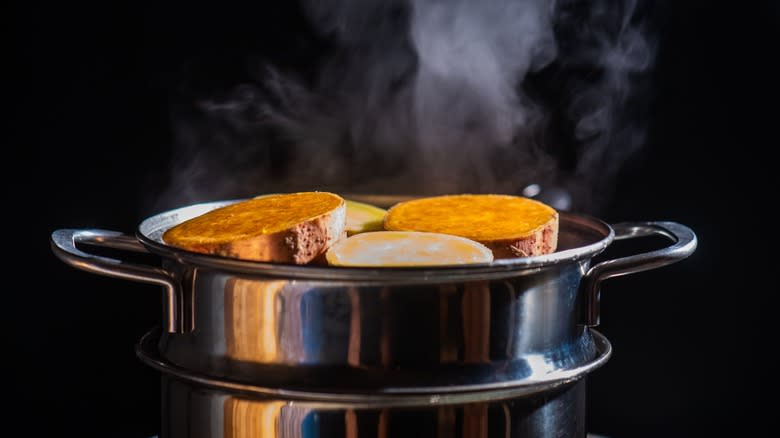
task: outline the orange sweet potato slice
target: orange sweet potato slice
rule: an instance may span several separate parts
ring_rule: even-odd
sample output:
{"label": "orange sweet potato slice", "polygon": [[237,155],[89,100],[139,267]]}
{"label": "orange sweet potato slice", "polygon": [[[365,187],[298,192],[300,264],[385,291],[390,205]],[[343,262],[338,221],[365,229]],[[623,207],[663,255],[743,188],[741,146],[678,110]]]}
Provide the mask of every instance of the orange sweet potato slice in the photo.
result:
{"label": "orange sweet potato slice", "polygon": [[450,234],[474,240],[483,244],[492,250],[495,258],[524,257],[552,253],[557,249],[559,215],[555,209],[541,202],[524,197],[494,194],[464,194],[427,197],[398,203],[389,209],[384,221],[384,226],[386,230],[431,232]]}
{"label": "orange sweet potato slice", "polygon": [[346,204],[343,198],[336,194],[325,192],[300,192],[296,193],[267,195],[244,201],[214,210],[179,224],[164,233],[163,239],[165,243],[191,251],[257,261],[305,264],[322,255],[337,240],[345,236],[346,216]]}

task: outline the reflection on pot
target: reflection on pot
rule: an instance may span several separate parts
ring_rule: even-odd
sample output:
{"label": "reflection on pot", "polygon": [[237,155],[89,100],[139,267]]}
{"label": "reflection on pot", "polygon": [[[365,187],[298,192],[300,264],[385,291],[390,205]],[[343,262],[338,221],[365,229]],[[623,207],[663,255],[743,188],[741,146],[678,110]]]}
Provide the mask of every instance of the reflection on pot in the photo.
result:
{"label": "reflection on pot", "polygon": [[[164,411],[164,415],[189,415],[185,418],[166,418],[166,424],[186,425],[180,429],[167,429],[162,438],[358,438],[385,438],[419,436],[442,438],[467,438],[584,437],[584,380],[547,393],[542,397],[535,397],[439,406],[401,407],[353,407],[327,403],[315,403],[294,400],[256,399],[249,396],[228,395],[186,385],[181,382],[167,381],[167,399],[171,401],[185,397],[189,399],[189,411],[171,409]],[[223,425],[223,430],[213,434],[205,432],[215,430],[209,423]],[[211,409],[207,405],[219,405],[221,401],[222,409]],[[202,415],[207,412],[217,417]]]}

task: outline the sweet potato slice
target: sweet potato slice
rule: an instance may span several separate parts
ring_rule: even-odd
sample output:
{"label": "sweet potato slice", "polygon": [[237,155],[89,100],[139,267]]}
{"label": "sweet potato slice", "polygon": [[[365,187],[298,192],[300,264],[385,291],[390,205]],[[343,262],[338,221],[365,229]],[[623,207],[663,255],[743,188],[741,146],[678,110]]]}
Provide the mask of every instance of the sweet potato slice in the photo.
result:
{"label": "sweet potato slice", "polygon": [[322,255],[337,240],[345,236],[346,206],[344,199],[338,195],[326,192],[301,192],[297,193],[270,195],[244,201],[214,210],[184,222],[166,231],[162,237],[165,243],[192,251],[257,261],[305,264]]}
{"label": "sweet potato slice", "polygon": [[450,234],[478,241],[492,250],[495,258],[524,257],[552,253],[557,249],[559,215],[555,209],[543,203],[524,197],[493,194],[463,194],[430,197],[401,202],[389,209],[384,221],[384,226],[386,230],[431,232]]}
{"label": "sweet potato slice", "polygon": [[491,250],[479,243],[472,240],[453,235],[436,233],[393,231],[379,231],[358,234],[336,243],[326,252],[326,261],[333,266],[376,267],[399,267],[449,265],[455,265],[492,262],[493,258]]}
{"label": "sweet potato slice", "polygon": [[356,234],[373,231],[380,231],[384,230],[383,224],[384,218],[386,214],[386,210],[373,205],[352,200],[346,198],[346,226],[347,236],[351,236]]}

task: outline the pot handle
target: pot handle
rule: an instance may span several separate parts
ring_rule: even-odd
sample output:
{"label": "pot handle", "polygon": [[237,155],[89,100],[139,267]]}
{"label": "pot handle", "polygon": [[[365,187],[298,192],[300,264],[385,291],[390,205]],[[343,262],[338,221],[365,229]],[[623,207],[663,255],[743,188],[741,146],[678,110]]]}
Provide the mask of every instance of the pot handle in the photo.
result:
{"label": "pot handle", "polygon": [[657,268],[685,259],[693,253],[697,246],[697,237],[691,229],[678,223],[661,221],[651,222],[625,222],[612,225],[615,235],[615,240],[622,240],[655,235],[663,236],[675,243],[667,247],[652,251],[602,262],[591,267],[583,277],[580,284],[580,288],[585,295],[584,317],[584,324],[591,326],[599,325],[600,315],[599,307],[600,301],[600,286],[602,281],[610,278]]}
{"label": "pot handle", "polygon": [[183,327],[181,317],[182,293],[180,285],[169,272],[159,268],[126,262],[119,260],[87,253],[82,251],[76,247],[76,243],[86,243],[91,245],[133,252],[147,253],[145,247],[134,237],[115,231],[96,229],[60,229],[54,231],[51,236],[51,246],[55,255],[65,263],[75,268],[105,276],[159,285],[165,288],[164,316],[168,332],[172,333],[183,332]]}

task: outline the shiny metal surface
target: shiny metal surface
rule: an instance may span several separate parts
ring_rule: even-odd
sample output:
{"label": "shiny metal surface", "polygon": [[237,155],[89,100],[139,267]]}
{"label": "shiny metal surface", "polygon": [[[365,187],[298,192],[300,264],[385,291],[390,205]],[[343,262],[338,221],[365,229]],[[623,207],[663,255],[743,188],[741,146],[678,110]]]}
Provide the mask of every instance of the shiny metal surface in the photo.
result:
{"label": "shiny metal surface", "polygon": [[535,380],[527,380],[515,385],[506,386],[486,385],[471,388],[467,391],[461,392],[448,391],[437,393],[431,388],[425,388],[425,392],[411,392],[400,394],[391,391],[361,392],[317,392],[280,387],[264,387],[203,375],[178,366],[161,357],[157,349],[160,334],[159,330],[151,330],[141,338],[136,346],[136,353],[141,361],[169,377],[184,381],[191,385],[199,385],[226,392],[239,393],[264,398],[284,398],[292,400],[306,401],[314,404],[318,402],[350,408],[408,407],[470,403],[486,401],[496,401],[529,396],[548,391],[581,378],[603,365],[612,354],[611,343],[600,333],[590,328],[597,352],[592,360],[577,368],[545,376]]}
{"label": "shiny metal surface", "polygon": [[145,249],[133,238],[116,231],[112,231],[96,229],[61,229],[53,232],[51,236],[51,247],[55,255],[67,264],[76,268],[101,275],[128,280],[154,284],[162,286],[164,291],[163,319],[168,332],[183,332],[184,328],[181,318],[183,312],[181,308],[182,294],[180,284],[165,270],[155,267],[144,266],[106,257],[99,256],[87,253],[77,248],[75,243],[85,243],[112,248],[138,252]]}
{"label": "shiny metal surface", "polygon": [[161,357],[173,365],[202,375],[246,385],[320,391],[362,391],[391,393],[436,392],[458,392],[476,388],[520,386],[572,372],[593,361],[597,354],[596,344],[587,326],[598,322],[598,283],[610,277],[653,268],[688,257],[695,248],[695,234],[685,226],[668,222],[647,222],[620,224],[618,238],[631,238],[659,232],[675,241],[670,247],[589,266],[592,258],[606,248],[616,236],[612,227],[596,218],[560,212],[559,250],[550,255],[502,260],[482,265],[435,268],[343,268],[260,263],[187,252],[166,245],[159,240],[166,228],[235,200],[188,206],[151,217],[140,224],[135,237],[147,250],[162,257],[162,268],[140,266],[81,252],[74,243],[84,241],[113,248],[137,250],[126,235],[98,230],[59,230],[52,235],[52,248],[61,259],[77,268],[110,276],[164,285],[168,299],[165,326],[158,348]]}
{"label": "shiny metal surface", "polygon": [[658,235],[668,238],[674,243],[667,247],[645,253],[604,261],[590,268],[583,277],[581,285],[583,292],[587,296],[585,309],[584,323],[590,326],[598,326],[600,315],[599,307],[600,297],[600,283],[604,280],[615,277],[653,269],[673,263],[685,258],[692,254],[697,246],[697,237],[689,228],[673,222],[632,222],[630,223],[621,223],[613,225],[616,240],[620,240]]}
{"label": "shiny metal surface", "polygon": [[575,369],[596,356],[594,341],[579,319],[580,294],[578,288],[582,274],[588,269],[587,260],[535,270],[532,274],[491,280],[422,284],[384,284],[313,280],[294,280],[234,274],[166,262],[166,269],[182,281],[184,307],[192,310],[193,331],[162,335],[160,350],[166,359],[181,367],[221,378],[260,385],[317,388],[321,390],[363,390],[404,392],[423,387],[440,391],[456,391],[488,385],[512,385]]}
{"label": "shiny metal surface", "polygon": [[237,438],[241,437],[286,438],[389,438],[393,437],[486,438],[576,438],[585,437],[586,380],[582,378],[533,396],[492,399],[488,393],[483,400],[453,403],[439,403],[435,401],[415,406],[391,406],[364,404],[328,403],[281,397],[260,397],[196,385],[163,374],[162,382],[161,438]]}

